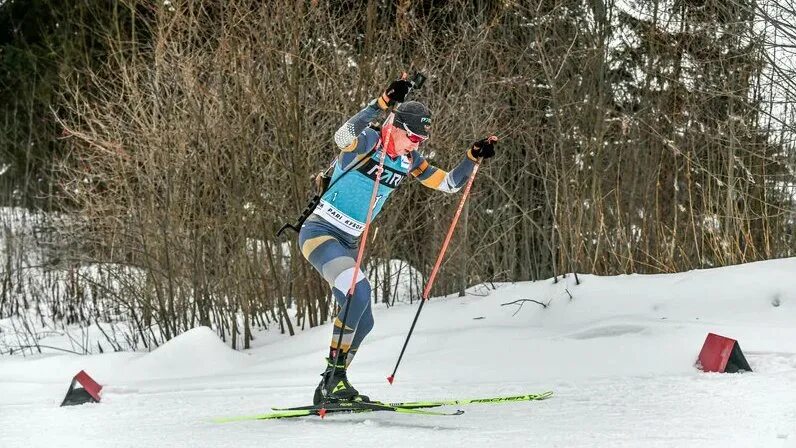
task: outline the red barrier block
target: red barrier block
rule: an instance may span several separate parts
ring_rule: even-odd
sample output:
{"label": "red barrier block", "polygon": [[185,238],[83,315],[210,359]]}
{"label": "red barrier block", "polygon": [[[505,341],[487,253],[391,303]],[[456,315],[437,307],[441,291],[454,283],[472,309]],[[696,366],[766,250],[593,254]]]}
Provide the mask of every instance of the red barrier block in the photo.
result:
{"label": "red barrier block", "polygon": [[[62,406],[80,405],[89,402],[99,402],[102,386],[95,381],[82,369],[72,380],[68,391],[61,405]],[[79,383],[80,387],[76,387]]]}
{"label": "red barrier block", "polygon": [[752,371],[736,340],[711,333],[709,333],[700,352],[697,362],[697,367],[706,372],[735,373],[741,371]]}

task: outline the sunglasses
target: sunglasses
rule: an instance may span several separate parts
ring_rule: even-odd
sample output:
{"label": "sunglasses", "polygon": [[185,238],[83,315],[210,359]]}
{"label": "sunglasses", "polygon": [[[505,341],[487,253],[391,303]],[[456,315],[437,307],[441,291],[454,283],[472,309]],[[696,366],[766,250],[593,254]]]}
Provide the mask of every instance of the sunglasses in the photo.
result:
{"label": "sunglasses", "polygon": [[404,122],[402,125],[410,142],[417,144],[421,143],[427,139],[428,137],[413,133],[407,126]]}

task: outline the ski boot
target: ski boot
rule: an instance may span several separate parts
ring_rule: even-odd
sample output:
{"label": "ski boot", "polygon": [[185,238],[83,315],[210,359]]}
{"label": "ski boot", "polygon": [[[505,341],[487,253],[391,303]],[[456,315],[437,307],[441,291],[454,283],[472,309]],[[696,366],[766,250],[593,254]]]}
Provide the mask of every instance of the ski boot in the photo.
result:
{"label": "ski boot", "polygon": [[327,369],[321,374],[322,379],[315,391],[313,399],[313,404],[318,405],[325,402],[330,403],[342,401],[369,401],[368,397],[360,394],[348,381],[346,371],[345,354],[341,354],[341,356],[337,356],[335,361],[332,361],[333,357],[327,358]]}

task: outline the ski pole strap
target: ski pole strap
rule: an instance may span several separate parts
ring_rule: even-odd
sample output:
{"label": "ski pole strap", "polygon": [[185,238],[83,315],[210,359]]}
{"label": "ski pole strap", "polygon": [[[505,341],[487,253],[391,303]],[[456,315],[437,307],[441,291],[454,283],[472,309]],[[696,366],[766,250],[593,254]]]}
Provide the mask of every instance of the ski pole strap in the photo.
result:
{"label": "ski pole strap", "polygon": [[[409,90],[411,91],[413,89],[420,89],[423,85],[426,79],[427,79],[425,75],[420,72],[416,72],[410,80],[411,86],[412,84],[412,89]],[[408,92],[407,95],[409,94]]]}

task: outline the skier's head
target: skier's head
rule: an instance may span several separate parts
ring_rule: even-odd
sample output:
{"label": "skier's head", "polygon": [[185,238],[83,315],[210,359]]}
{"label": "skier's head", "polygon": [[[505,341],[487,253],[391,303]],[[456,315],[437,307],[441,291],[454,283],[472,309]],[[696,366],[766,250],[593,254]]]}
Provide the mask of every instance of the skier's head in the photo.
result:
{"label": "skier's head", "polygon": [[413,151],[425,140],[430,136],[431,120],[431,112],[426,106],[419,102],[415,101],[409,101],[402,104],[396,109],[391,137],[393,141],[390,145],[389,152],[399,155],[403,155],[408,152]]}
{"label": "skier's head", "polygon": [[431,111],[423,104],[416,101],[409,101],[399,105],[396,111],[394,122],[399,129],[406,131],[411,135],[419,136],[417,143],[429,137],[431,122]]}

